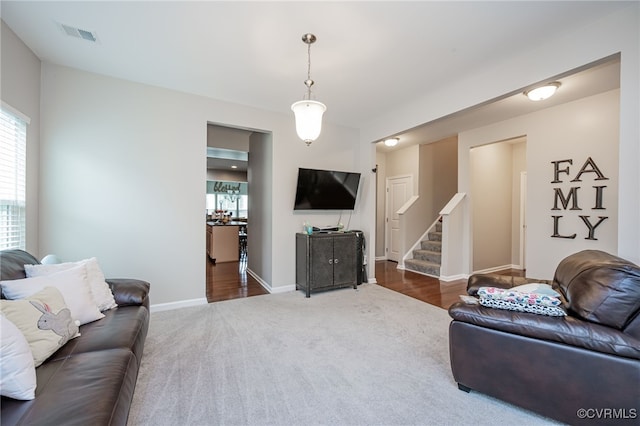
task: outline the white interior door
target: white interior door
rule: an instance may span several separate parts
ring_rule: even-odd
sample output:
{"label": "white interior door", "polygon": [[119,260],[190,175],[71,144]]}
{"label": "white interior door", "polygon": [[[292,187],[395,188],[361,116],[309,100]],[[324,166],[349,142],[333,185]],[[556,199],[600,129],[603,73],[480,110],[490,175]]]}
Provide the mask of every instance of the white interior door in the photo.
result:
{"label": "white interior door", "polygon": [[413,194],[413,176],[403,176],[387,178],[386,187],[387,196],[386,199],[386,240],[385,249],[388,260],[399,261],[401,256],[399,218],[398,211],[409,199]]}

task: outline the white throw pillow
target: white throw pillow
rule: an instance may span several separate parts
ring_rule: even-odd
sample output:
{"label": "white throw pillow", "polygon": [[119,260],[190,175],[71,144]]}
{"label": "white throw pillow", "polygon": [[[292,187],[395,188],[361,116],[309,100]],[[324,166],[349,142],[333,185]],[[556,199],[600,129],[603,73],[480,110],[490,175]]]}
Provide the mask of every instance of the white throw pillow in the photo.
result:
{"label": "white throw pillow", "polygon": [[35,398],[36,380],[35,367],[33,357],[28,343],[25,337],[15,324],[8,319],[4,315],[0,315],[0,357],[2,361],[0,363],[0,394],[3,396],[21,400],[31,400]]}
{"label": "white throw pillow", "polygon": [[81,325],[103,318],[105,315],[100,312],[91,294],[87,278],[87,268],[83,265],[49,275],[23,279],[0,281],[3,293],[7,299],[21,299],[31,295],[48,286],[54,287],[58,289],[62,295],[67,306],[70,310],[73,318],[79,321]]}
{"label": "white throw pillow", "polygon": [[106,281],[103,273],[99,266],[97,259],[95,257],[75,262],[70,262],[55,264],[24,265],[27,278],[48,275],[82,265],[85,265],[87,269],[88,279],[92,295],[100,311],[108,310],[117,307],[117,306],[110,288]]}

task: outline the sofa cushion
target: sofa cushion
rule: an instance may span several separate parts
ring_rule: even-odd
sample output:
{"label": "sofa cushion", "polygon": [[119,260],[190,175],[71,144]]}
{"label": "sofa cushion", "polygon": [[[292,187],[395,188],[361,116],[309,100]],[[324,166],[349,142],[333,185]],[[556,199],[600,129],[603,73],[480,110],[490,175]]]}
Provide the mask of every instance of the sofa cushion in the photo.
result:
{"label": "sofa cushion", "polygon": [[72,318],[61,294],[56,288],[48,287],[22,300],[0,300],[0,310],[23,334],[29,344],[35,366],[37,367],[78,333],[78,327]]}
{"label": "sofa cushion", "polygon": [[567,303],[567,308],[577,316],[591,322],[602,324],[622,330],[637,315],[640,308],[640,267],[621,258],[596,250],[585,250],[569,256],[560,262],[556,270],[554,278],[554,288],[559,288]]}
{"label": "sofa cushion", "polygon": [[1,408],[2,423],[9,425],[17,424],[40,425],[125,425],[136,382],[138,365],[134,355],[129,351],[121,348],[101,351],[82,353],[71,357],[48,361],[36,370],[38,386],[35,399],[30,401],[20,401],[3,398]]}
{"label": "sofa cushion", "polygon": [[71,341],[51,356],[50,361],[84,353],[118,348],[132,351],[136,357],[139,364],[142,354],[144,342],[148,331],[149,313],[147,309],[141,306],[128,306],[106,311],[103,319],[81,326],[80,330],[81,336]]}
{"label": "sofa cushion", "polygon": [[26,339],[20,330],[9,320],[4,315],[0,315],[0,395],[22,400],[30,400],[34,398],[36,386],[36,375],[34,362],[30,347]]}
{"label": "sofa cushion", "polygon": [[462,302],[457,302],[450,306],[449,314],[454,320],[464,322],[483,327],[528,337],[562,343],[604,353],[640,360],[640,340],[623,332],[610,327],[585,321],[571,316],[559,317],[536,315],[505,310],[487,308],[480,305],[468,305]]}

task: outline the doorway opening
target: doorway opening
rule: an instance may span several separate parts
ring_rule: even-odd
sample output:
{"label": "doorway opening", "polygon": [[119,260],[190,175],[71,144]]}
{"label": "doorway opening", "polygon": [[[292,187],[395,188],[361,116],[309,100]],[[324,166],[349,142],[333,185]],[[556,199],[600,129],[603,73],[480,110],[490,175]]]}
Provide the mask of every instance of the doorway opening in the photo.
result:
{"label": "doorway opening", "polygon": [[206,232],[206,295],[208,302],[232,299],[267,293],[264,289],[249,272],[250,210],[251,197],[249,181],[250,168],[249,153],[253,131],[208,123],[207,128]]}
{"label": "doorway opening", "polygon": [[508,269],[526,270],[526,213],[526,135],[472,148],[470,152],[470,172],[473,232],[473,271],[485,273]]}

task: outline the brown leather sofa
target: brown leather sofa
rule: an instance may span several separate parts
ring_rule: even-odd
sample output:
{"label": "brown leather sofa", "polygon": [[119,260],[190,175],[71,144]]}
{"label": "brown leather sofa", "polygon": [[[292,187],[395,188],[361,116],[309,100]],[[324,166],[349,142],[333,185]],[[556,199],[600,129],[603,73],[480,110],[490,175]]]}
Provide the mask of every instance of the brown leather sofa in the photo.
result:
{"label": "brown leather sofa", "polygon": [[[81,336],[71,340],[36,369],[37,384],[35,399],[28,401],[20,401],[4,397],[1,401],[1,422],[3,426],[14,425],[126,425],[149,324],[149,282],[129,279],[107,279],[118,307],[104,312],[106,317],[80,327]],[[40,263],[33,256],[22,250],[0,250],[0,280],[7,280],[25,278],[24,265]]]}
{"label": "brown leather sofa", "polygon": [[[452,319],[449,332],[450,357],[453,376],[460,389],[468,392],[474,390],[569,424],[638,424],[640,417],[640,267],[618,257],[597,250],[586,250],[567,257],[557,267],[552,285],[560,295],[568,316],[556,317],[498,309],[458,302],[449,308]],[[472,275],[468,282],[468,293],[474,296],[482,286],[508,288],[533,280],[490,275]]]}

